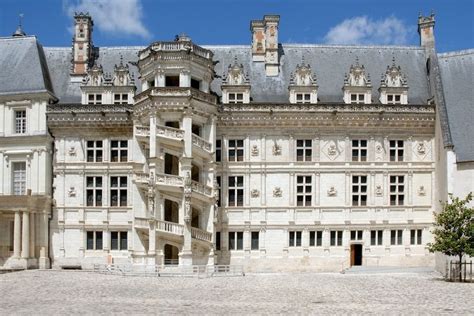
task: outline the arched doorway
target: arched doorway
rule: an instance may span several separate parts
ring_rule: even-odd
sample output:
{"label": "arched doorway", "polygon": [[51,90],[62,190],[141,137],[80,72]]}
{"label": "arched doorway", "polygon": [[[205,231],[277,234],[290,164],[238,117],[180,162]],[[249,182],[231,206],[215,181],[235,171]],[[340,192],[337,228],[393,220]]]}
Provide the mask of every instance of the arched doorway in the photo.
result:
{"label": "arched doorway", "polygon": [[179,263],[179,251],[178,247],[172,245],[166,244],[164,247],[164,265],[178,265]]}

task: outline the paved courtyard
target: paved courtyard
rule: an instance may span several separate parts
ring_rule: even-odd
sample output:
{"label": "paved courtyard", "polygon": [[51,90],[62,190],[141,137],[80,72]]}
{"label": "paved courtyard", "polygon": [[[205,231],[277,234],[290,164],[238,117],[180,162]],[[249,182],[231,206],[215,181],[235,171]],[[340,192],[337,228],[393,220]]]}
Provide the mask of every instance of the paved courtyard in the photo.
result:
{"label": "paved courtyard", "polygon": [[320,314],[339,314],[343,313],[364,314],[370,313],[411,314],[445,314],[456,313],[462,315],[474,314],[474,284],[447,283],[439,279],[439,275],[434,273],[364,274],[258,274],[241,277],[219,277],[203,279],[168,277],[155,278],[149,277],[127,277],[97,274],[90,272],[58,271],[43,271],[31,270],[0,275],[0,315],[19,314],[43,315],[48,314],[172,314],[271,314],[279,313]]}

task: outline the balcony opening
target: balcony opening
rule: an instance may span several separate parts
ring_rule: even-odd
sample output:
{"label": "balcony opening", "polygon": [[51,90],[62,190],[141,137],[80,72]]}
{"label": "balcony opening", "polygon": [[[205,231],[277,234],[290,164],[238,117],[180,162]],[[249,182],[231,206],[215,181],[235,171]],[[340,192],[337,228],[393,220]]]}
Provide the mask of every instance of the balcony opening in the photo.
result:
{"label": "balcony opening", "polygon": [[167,265],[178,265],[179,263],[179,249],[175,246],[171,246],[173,245],[166,244],[164,247],[164,264]]}
{"label": "balcony opening", "polygon": [[166,127],[170,127],[178,129],[180,128],[180,124],[179,121],[167,121],[165,124]]}
{"label": "balcony opening", "polygon": [[191,87],[195,89],[200,90],[201,83],[202,82],[196,79],[192,78],[191,78]]}
{"label": "balcony opening", "polygon": [[191,170],[191,178],[193,181],[200,182],[200,171],[199,167],[193,164]]}
{"label": "balcony opening", "polygon": [[191,223],[191,227],[198,228],[200,228],[200,223],[199,210],[192,208],[192,214]]}
{"label": "balcony opening", "polygon": [[168,87],[179,87],[179,76],[166,76],[165,82],[165,86]]}
{"label": "balcony opening", "polygon": [[148,88],[151,88],[155,86],[155,81],[153,80],[149,80],[148,82],[147,80],[148,86]]}
{"label": "balcony opening", "polygon": [[165,199],[164,204],[165,211],[164,218],[165,221],[176,223],[179,223],[179,207],[178,203]]}
{"label": "balcony opening", "polygon": [[179,161],[178,157],[172,155],[167,153],[165,153],[165,174],[175,175],[179,175]]}
{"label": "balcony opening", "polygon": [[199,125],[193,124],[192,127],[192,133],[198,136],[201,136],[201,126]]}

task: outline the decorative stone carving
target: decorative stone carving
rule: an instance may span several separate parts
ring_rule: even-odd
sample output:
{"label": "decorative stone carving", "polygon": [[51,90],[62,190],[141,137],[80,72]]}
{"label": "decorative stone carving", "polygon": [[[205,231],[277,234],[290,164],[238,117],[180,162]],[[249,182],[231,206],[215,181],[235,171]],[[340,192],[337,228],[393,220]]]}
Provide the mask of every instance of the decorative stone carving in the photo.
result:
{"label": "decorative stone carving", "polygon": [[360,65],[358,57],[356,57],[356,63],[355,65],[351,65],[349,73],[345,75],[344,84],[345,87],[371,87],[371,83],[370,74],[366,73],[364,65]]}
{"label": "decorative stone carving", "polygon": [[68,191],[68,196],[71,197],[76,197],[76,192],[75,187],[70,187]]}
{"label": "decorative stone carving", "polygon": [[418,195],[420,196],[424,196],[426,195],[426,191],[424,186],[420,186],[418,190]]}
{"label": "decorative stone carving", "polygon": [[273,154],[274,156],[278,156],[281,155],[281,145],[279,145],[275,142],[273,146]]}
{"label": "decorative stone carving", "polygon": [[254,157],[259,155],[259,150],[257,145],[253,145],[251,149],[251,155]]}
{"label": "decorative stone carving", "polygon": [[422,155],[426,153],[426,147],[424,143],[425,142],[419,141],[421,142],[418,142],[416,147],[418,154],[421,154]]}
{"label": "decorative stone carving", "polygon": [[331,186],[329,190],[327,191],[327,195],[331,197],[336,196],[337,196],[337,191],[334,186]]}
{"label": "decorative stone carving", "polygon": [[312,72],[311,67],[309,64],[305,64],[304,57],[303,58],[302,63],[301,65],[297,64],[295,71],[291,74],[290,81],[290,86],[312,86],[316,87],[316,78],[314,74]]}
{"label": "decorative stone carving", "polygon": [[234,64],[228,66],[228,71],[226,75],[224,76],[223,81],[223,85],[249,85],[249,81],[248,76],[244,73],[244,69],[243,65],[238,63],[237,57],[235,57],[234,60]]}
{"label": "decorative stone carving", "polygon": [[381,185],[377,185],[375,189],[375,195],[381,197],[379,196],[383,196],[383,190]]}
{"label": "decorative stone carving", "polygon": [[387,66],[387,69],[384,75],[383,73],[382,75],[380,88],[406,88],[407,86],[407,81],[406,76],[403,75],[401,71],[401,67],[400,66],[396,66],[395,61],[395,57],[393,57],[391,66]]}
{"label": "decorative stone carving", "polygon": [[254,189],[249,193],[251,193],[251,197],[254,198],[258,198],[260,194],[259,190],[255,189]]}
{"label": "decorative stone carving", "polygon": [[383,151],[383,146],[381,144],[377,144],[375,148],[376,153],[381,154]]}
{"label": "decorative stone carving", "polygon": [[273,197],[282,197],[282,191],[280,187],[275,187],[273,190]]}
{"label": "decorative stone carving", "polygon": [[104,75],[103,69],[102,65],[99,65],[96,63],[88,70],[87,75],[83,80],[84,85],[89,86],[100,86],[105,84],[106,79],[106,75]]}
{"label": "decorative stone carving", "polygon": [[68,152],[69,156],[76,156],[76,148],[74,146],[70,146],[72,147],[69,147]]}
{"label": "decorative stone carving", "polygon": [[134,78],[130,75],[128,63],[125,67],[123,64],[123,58],[124,57],[120,56],[120,64],[114,66],[114,76],[112,82],[114,86],[123,86],[134,85]]}
{"label": "decorative stone carving", "polygon": [[328,146],[327,151],[328,155],[331,156],[335,156],[337,153],[337,148],[336,144],[332,144]]}

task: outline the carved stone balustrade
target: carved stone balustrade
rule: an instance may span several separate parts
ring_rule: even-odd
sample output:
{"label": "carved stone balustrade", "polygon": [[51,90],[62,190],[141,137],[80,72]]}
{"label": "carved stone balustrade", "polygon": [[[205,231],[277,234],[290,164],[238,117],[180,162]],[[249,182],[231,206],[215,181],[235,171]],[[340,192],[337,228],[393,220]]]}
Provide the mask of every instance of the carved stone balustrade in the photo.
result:
{"label": "carved stone balustrade", "polygon": [[195,239],[205,241],[211,243],[212,243],[212,235],[211,233],[201,229],[193,227],[191,227],[191,237]]}
{"label": "carved stone balustrade", "polygon": [[165,126],[157,125],[156,129],[156,133],[157,137],[175,140],[178,141],[182,141],[184,138],[184,130],[174,128]]}
{"label": "carved stone balustrade", "polygon": [[200,149],[206,152],[207,153],[212,154],[212,144],[208,142],[202,138],[198,136],[193,134],[192,136],[192,140],[193,146],[195,146]]}
{"label": "carved stone balustrade", "polygon": [[195,181],[192,181],[191,185],[193,193],[194,192],[203,195],[207,197],[213,197],[212,190],[212,188],[210,187]]}
{"label": "carved stone balustrade", "polygon": [[184,226],[180,224],[172,222],[159,220],[156,220],[156,230],[158,231],[162,231],[181,236],[184,234]]}

